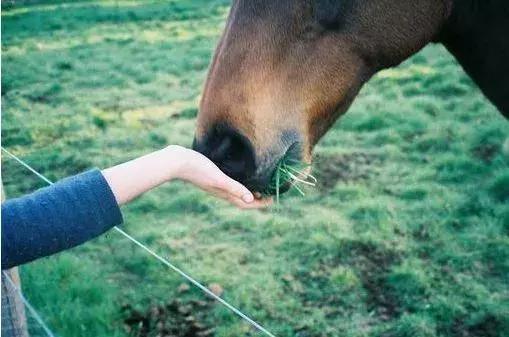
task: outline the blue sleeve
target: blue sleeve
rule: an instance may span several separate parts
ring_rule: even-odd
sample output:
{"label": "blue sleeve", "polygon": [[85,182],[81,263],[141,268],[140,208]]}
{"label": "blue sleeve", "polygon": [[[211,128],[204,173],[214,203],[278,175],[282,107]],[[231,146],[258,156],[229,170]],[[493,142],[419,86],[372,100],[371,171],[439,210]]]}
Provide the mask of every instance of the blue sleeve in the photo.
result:
{"label": "blue sleeve", "polygon": [[109,186],[102,174],[99,170],[95,169],[63,180],[51,186],[39,190],[29,195],[7,201],[2,204],[1,243],[1,259],[2,269],[6,269],[77,246],[103,233],[116,225],[122,223],[122,217],[119,207]]}

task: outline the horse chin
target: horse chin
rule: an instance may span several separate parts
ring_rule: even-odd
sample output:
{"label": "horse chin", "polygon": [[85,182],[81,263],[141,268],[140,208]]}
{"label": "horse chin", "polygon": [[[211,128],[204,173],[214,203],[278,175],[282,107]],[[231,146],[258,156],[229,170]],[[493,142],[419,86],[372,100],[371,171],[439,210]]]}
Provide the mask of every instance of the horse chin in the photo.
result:
{"label": "horse chin", "polygon": [[268,196],[273,196],[278,194],[286,193],[291,187],[290,181],[281,182],[276,184],[276,173],[278,169],[277,166],[272,169],[265,172],[272,172],[269,174],[265,173],[265,174],[250,178],[242,183],[256,196],[260,198]]}
{"label": "horse chin", "polygon": [[272,187],[268,187],[262,190],[262,192],[258,191],[253,192],[256,198],[260,199],[264,197],[269,197],[274,196],[278,194],[283,194],[289,191],[291,187],[291,182],[287,182],[279,186],[279,192],[276,188]]}
{"label": "horse chin", "polygon": [[290,182],[286,182],[279,187],[279,191],[273,190],[273,194],[271,195],[275,195],[279,193],[279,194],[283,194],[289,191],[291,187],[291,183]]}

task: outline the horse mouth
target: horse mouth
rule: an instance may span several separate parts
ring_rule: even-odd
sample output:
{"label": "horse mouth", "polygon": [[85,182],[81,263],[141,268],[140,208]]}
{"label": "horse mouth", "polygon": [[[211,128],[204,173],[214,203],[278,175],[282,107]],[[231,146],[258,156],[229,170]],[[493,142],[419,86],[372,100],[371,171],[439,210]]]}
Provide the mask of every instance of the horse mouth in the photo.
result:
{"label": "horse mouth", "polygon": [[289,181],[286,182],[277,187],[270,186],[262,190],[262,192],[258,191],[254,193],[261,198],[265,196],[274,196],[288,192],[291,188],[293,184]]}
{"label": "horse mouth", "polygon": [[263,187],[259,185],[252,190],[256,191],[259,195],[272,196],[279,196],[279,194],[286,193],[293,187],[302,194],[304,194],[301,187],[304,185],[310,185],[315,186],[316,180],[311,174],[310,165],[305,163],[301,159],[302,143],[296,142],[289,146],[280,159],[274,162],[274,160],[270,170],[266,170],[270,174],[265,174],[263,179],[257,180],[264,182]]}

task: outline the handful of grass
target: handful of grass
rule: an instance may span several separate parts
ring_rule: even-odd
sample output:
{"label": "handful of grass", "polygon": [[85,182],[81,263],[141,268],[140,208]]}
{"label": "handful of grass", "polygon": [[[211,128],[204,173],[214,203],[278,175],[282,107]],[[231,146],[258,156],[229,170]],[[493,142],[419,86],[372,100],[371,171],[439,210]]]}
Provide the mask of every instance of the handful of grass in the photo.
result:
{"label": "handful of grass", "polygon": [[276,203],[279,203],[280,191],[281,187],[289,183],[294,188],[303,196],[306,195],[302,189],[303,185],[315,187],[318,180],[312,175],[305,170],[310,166],[294,160],[283,158],[278,164],[271,183],[270,190],[275,191],[276,199]]}

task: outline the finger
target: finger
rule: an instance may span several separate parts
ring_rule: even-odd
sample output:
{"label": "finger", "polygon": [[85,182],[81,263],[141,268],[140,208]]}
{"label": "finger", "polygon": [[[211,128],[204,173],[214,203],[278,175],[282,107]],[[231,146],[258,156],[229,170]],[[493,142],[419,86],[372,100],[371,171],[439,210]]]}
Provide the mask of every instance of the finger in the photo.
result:
{"label": "finger", "polygon": [[207,187],[203,190],[210,194],[216,197],[229,201],[229,199],[231,196],[232,195],[228,192],[222,189],[214,187]]}
{"label": "finger", "polygon": [[272,197],[267,197],[262,199],[258,199],[253,203],[251,203],[257,207],[267,207],[272,205],[274,201]]}
{"label": "finger", "polygon": [[241,199],[234,197],[229,197],[228,201],[239,208],[244,209],[258,209],[267,207],[272,204],[272,199],[270,198],[260,200],[256,200],[250,203],[246,203]]}
{"label": "finger", "polygon": [[273,202],[273,198],[257,199],[249,203],[247,203],[241,198],[234,196],[228,192],[224,190],[218,188],[212,187],[214,188],[208,188],[205,190],[217,197],[227,201],[236,206],[242,209],[255,209],[264,208],[270,206]]}
{"label": "finger", "polygon": [[251,203],[247,203],[242,200],[242,199],[235,196],[232,196],[229,192],[216,188],[211,188],[207,190],[210,194],[211,194],[216,197],[224,200],[240,208],[246,208]]}
{"label": "finger", "polygon": [[242,199],[245,203],[249,203],[253,202],[255,198],[251,192],[243,185],[239,182],[229,177],[225,174],[221,172],[221,177],[217,181],[215,187],[225,191],[234,197]]}

